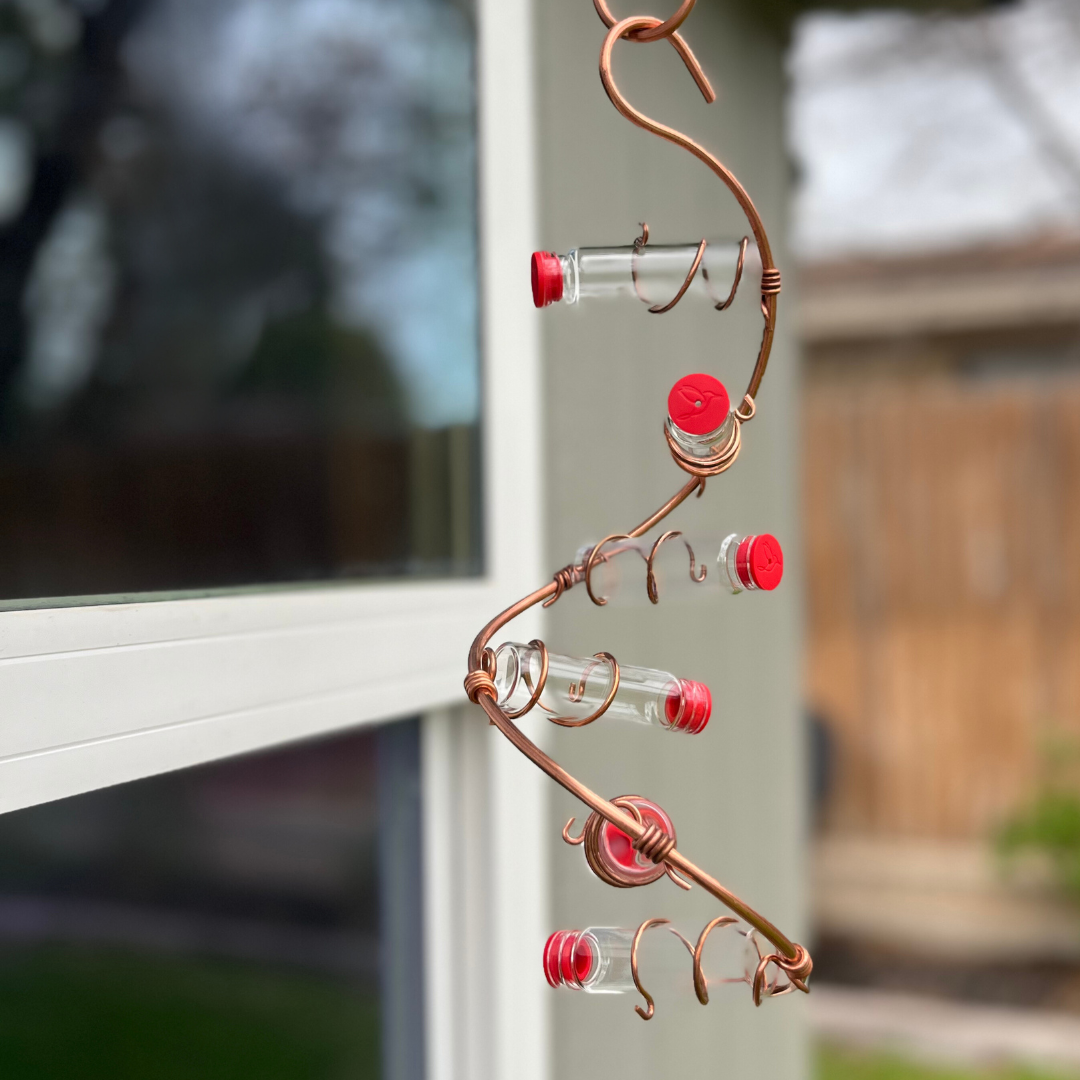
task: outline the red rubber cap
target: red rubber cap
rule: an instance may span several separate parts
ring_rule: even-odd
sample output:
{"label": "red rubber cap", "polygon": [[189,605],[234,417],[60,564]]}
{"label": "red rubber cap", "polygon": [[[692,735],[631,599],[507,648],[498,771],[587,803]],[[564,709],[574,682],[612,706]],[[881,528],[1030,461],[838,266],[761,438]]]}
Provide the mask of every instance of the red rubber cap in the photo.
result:
{"label": "red rubber cap", "polygon": [[711,692],[705,684],[687,680],[679,680],[678,688],[670,691],[666,699],[665,708],[670,729],[696,734],[704,730],[711,716],[712,703]]}
{"label": "red rubber cap", "polygon": [[729,397],[724,385],[712,376],[698,373],[686,376],[676,382],[669,393],[668,402],[668,412],[672,423],[685,432],[695,435],[706,435],[720,428],[728,416],[730,409]]}
{"label": "red rubber cap", "polygon": [[545,945],[543,955],[543,964],[545,976],[549,984],[553,987],[558,987],[560,983],[559,956],[561,943],[564,932],[558,931],[549,936]]}
{"label": "red rubber cap", "polygon": [[563,299],[563,274],[562,265],[557,255],[553,253],[537,251],[532,254],[531,275],[534,304],[538,309]]}
{"label": "red rubber cap", "polygon": [[[626,871],[637,871],[640,876],[648,876],[656,869],[646,858],[633,849],[631,838],[616,826],[606,821],[602,827],[600,840],[601,856],[605,856]],[[674,827],[670,818],[664,810],[649,800],[635,796],[632,800],[640,812],[644,825],[655,824],[670,835],[674,835]]]}
{"label": "red rubber cap", "polygon": [[566,930],[554,932],[548,939],[543,954],[543,966],[546,979],[552,987],[568,986],[580,988],[592,971],[594,956],[592,947],[582,931]]}
{"label": "red rubber cap", "polygon": [[766,534],[755,536],[749,536],[743,539],[736,552],[736,570],[739,577],[747,588],[755,588],[770,591],[778,587],[783,575],[783,555],[781,546],[774,536]]}

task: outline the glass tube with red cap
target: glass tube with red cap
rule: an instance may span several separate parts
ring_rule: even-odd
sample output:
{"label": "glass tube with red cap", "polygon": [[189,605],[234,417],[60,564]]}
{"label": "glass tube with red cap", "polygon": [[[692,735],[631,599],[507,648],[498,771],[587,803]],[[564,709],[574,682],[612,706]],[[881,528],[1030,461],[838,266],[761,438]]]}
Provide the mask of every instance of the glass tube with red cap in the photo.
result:
{"label": "glass tube with red cap", "polygon": [[[719,541],[680,533],[669,538],[653,552],[653,538],[629,540],[618,538],[606,544],[593,564],[590,576],[594,594],[604,598],[614,609],[649,606],[651,597],[648,591],[648,560],[652,554],[653,585],[658,602],[675,603],[709,601],[720,593],[769,592],[777,588],[782,580],[784,568],[783,550],[777,538],[770,534],[731,533]],[[574,563],[581,567],[587,565],[593,545],[584,545],[578,552]],[[692,550],[695,562],[689,562]]]}
{"label": "glass tube with red cap", "polygon": [[[681,289],[697,255],[699,244],[577,248],[562,256],[552,252],[535,252],[532,257],[532,283],[534,303],[538,309],[559,302],[574,305],[584,300],[626,298],[652,306],[669,304]],[[721,304],[728,298],[737,271],[740,242],[721,242],[707,244],[700,267],[683,298]],[[757,292],[761,274],[760,258],[756,246],[750,242],[744,260],[742,277],[757,280],[752,285],[744,281],[752,294]]]}
{"label": "glass tube with red cap", "polygon": [[[561,930],[550,935],[543,949],[543,970],[548,983],[554,988],[585,991],[594,994],[616,994],[636,992],[631,965],[631,951],[637,927],[590,927],[583,930]],[[718,927],[710,934],[702,958],[702,971],[709,991],[722,986],[751,985],[761,959],[773,951],[757,932],[739,921]],[[689,952],[670,930],[656,929],[643,933],[638,945],[638,973],[643,986],[651,992],[667,989],[673,985],[683,992],[693,989],[693,962]],[[763,996],[769,996],[785,986],[787,979],[773,963],[766,968]]]}
{"label": "glass tube with red cap", "polygon": [[771,591],[779,585],[783,574],[783,553],[779,542],[771,534],[747,535],[731,533],[722,543],[716,560],[721,572],[721,580],[730,586],[732,592],[764,590]]}
{"label": "glass tube with red cap", "polygon": [[685,376],[677,381],[671,389],[668,398],[668,415],[665,427],[672,439],[683,452],[692,457],[707,458],[731,440],[735,419],[726,387],[711,375],[700,373]]}
{"label": "glass tube with red cap", "polygon": [[[603,713],[605,719],[624,720],[691,734],[703,731],[711,716],[712,700],[708,687],[701,683],[679,678],[667,672],[620,664],[618,687],[611,703]],[[578,658],[549,652],[547,677],[536,707],[546,715],[574,721],[587,718],[601,709],[612,687],[614,668],[610,661],[598,657]],[[530,644],[506,642],[497,649],[495,682],[499,706],[509,711],[526,708],[542,677],[543,659],[541,650]]]}

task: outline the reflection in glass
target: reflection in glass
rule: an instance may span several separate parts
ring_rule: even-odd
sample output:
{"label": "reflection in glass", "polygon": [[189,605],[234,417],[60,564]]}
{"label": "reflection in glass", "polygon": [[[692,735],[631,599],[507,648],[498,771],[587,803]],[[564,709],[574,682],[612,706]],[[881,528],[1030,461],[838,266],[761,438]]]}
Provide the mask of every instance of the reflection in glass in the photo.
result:
{"label": "reflection in glass", "polygon": [[376,575],[476,573],[479,569],[478,432],[479,385],[472,9],[466,0],[27,0],[0,8],[0,504],[0,599],[215,587]]}
{"label": "reflection in glass", "polygon": [[420,970],[419,727],[412,722],[166,775],[4,815],[0,826],[0,1075],[15,1077],[210,1080],[332,1080],[423,1076],[422,975]]}

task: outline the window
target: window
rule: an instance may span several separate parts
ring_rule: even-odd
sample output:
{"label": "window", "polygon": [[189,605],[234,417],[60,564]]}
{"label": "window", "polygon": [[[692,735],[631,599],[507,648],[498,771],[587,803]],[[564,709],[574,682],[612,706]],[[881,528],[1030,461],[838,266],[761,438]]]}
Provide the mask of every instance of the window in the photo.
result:
{"label": "window", "polygon": [[72,1076],[229,1078],[252,1075],[280,1080],[423,1075],[423,1013],[410,1005],[422,995],[422,902],[420,855],[419,723],[406,721],[94,791],[0,817],[0,998],[8,1022],[0,1047],[0,1070],[9,1075]]}
{"label": "window", "polygon": [[219,587],[376,576],[476,574],[481,564],[478,420],[480,403],[474,66],[475,15],[468,0],[224,0],[105,0],[93,2],[9,4],[1,14],[0,244],[0,601]]}
{"label": "window", "polygon": [[[452,411],[444,387],[428,396],[437,413],[411,413],[399,436],[408,443],[406,476],[387,488],[403,511],[378,517],[364,507],[361,481],[336,505],[327,500],[334,472],[318,454],[341,436],[373,437],[386,415],[355,420],[364,430],[337,428],[340,384],[325,380],[314,399],[283,377],[272,394],[262,382],[252,398],[226,402],[214,380],[184,384],[201,406],[188,447],[195,457],[168,474],[166,500],[189,498],[198,454],[215,474],[217,512],[248,518],[227,535],[238,542],[215,566],[174,539],[198,523],[145,516],[112,552],[112,579],[93,566],[71,568],[70,536],[39,513],[40,546],[61,569],[32,571],[55,585],[7,583],[0,618],[0,811],[8,812],[305,738],[423,713],[421,750],[423,832],[424,1026],[429,1074],[437,1080],[544,1074],[543,998],[534,958],[542,944],[541,775],[472,716],[456,713],[468,644],[483,622],[539,581],[539,387],[536,331],[524,269],[534,245],[529,10],[523,0],[477,0],[474,11],[447,0],[320,0],[319,11],[381,10],[388,20],[413,7],[469,27],[474,46],[475,157],[447,155],[476,173],[475,200],[455,225],[464,239],[474,214],[474,258],[475,307],[453,326],[440,324],[440,346],[459,341],[466,371],[469,333],[483,345],[473,356],[473,411]],[[263,503],[252,490],[230,488],[240,467],[220,447],[241,432],[250,461],[271,441],[254,419],[285,416],[311,452],[275,450],[258,465],[278,493],[288,486],[284,520],[321,522],[318,540],[268,545]],[[23,475],[28,502],[48,496],[56,513],[87,498],[81,527],[108,531],[105,510],[110,483],[129,483],[144,465],[128,438],[128,400],[109,399],[120,429],[96,419],[98,436],[126,456],[100,487],[75,474],[61,501],[46,470]],[[0,450],[0,474],[30,450],[55,463],[60,439],[86,436],[88,419],[72,419],[98,389],[94,377],[66,382],[67,396],[35,441]],[[0,11],[0,20],[30,11],[42,19],[97,19],[112,10],[153,15],[156,5],[129,0],[28,0]],[[221,12],[272,10],[281,18],[304,5],[266,0],[227,4],[188,0],[161,8],[193,32]],[[357,554],[344,540],[358,521],[393,522],[407,541],[403,556]],[[108,153],[133,154],[146,134],[130,109],[104,135]],[[100,195],[57,212],[76,215],[70,236],[94,237],[102,222]],[[79,595],[82,589],[194,590],[181,596]],[[387,364],[430,353],[430,341],[400,345]],[[152,443],[170,433],[155,420],[138,434]],[[88,319],[100,346],[115,327]],[[169,533],[151,553],[143,528]],[[215,295],[196,280],[194,292],[209,304]],[[341,357],[324,349],[323,374]],[[526,618],[520,632],[532,637],[540,629]],[[401,332],[429,332],[414,318]],[[134,44],[117,62],[136,64]],[[348,466],[365,484],[371,469]],[[160,343],[172,350],[178,342],[166,331]],[[340,510],[343,532],[329,529]],[[291,498],[312,500],[298,511]]]}

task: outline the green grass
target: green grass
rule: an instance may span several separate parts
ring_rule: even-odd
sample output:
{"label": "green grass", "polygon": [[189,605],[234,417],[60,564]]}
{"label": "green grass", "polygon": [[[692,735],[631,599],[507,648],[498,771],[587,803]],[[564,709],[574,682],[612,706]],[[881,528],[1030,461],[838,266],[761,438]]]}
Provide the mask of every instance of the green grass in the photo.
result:
{"label": "green grass", "polygon": [[822,1047],[818,1050],[814,1080],[1062,1080],[1060,1073],[1052,1074],[1020,1068],[978,1069],[940,1068],[914,1064],[892,1056],[873,1054],[860,1054],[828,1047]]}
{"label": "green grass", "polygon": [[239,1080],[250,1077],[262,1080],[376,1080],[380,1073],[378,1003],[375,997],[339,984],[290,972],[270,972],[246,965],[171,958],[149,958],[108,950],[38,948],[0,954],[0,1077],[27,1080]]}

